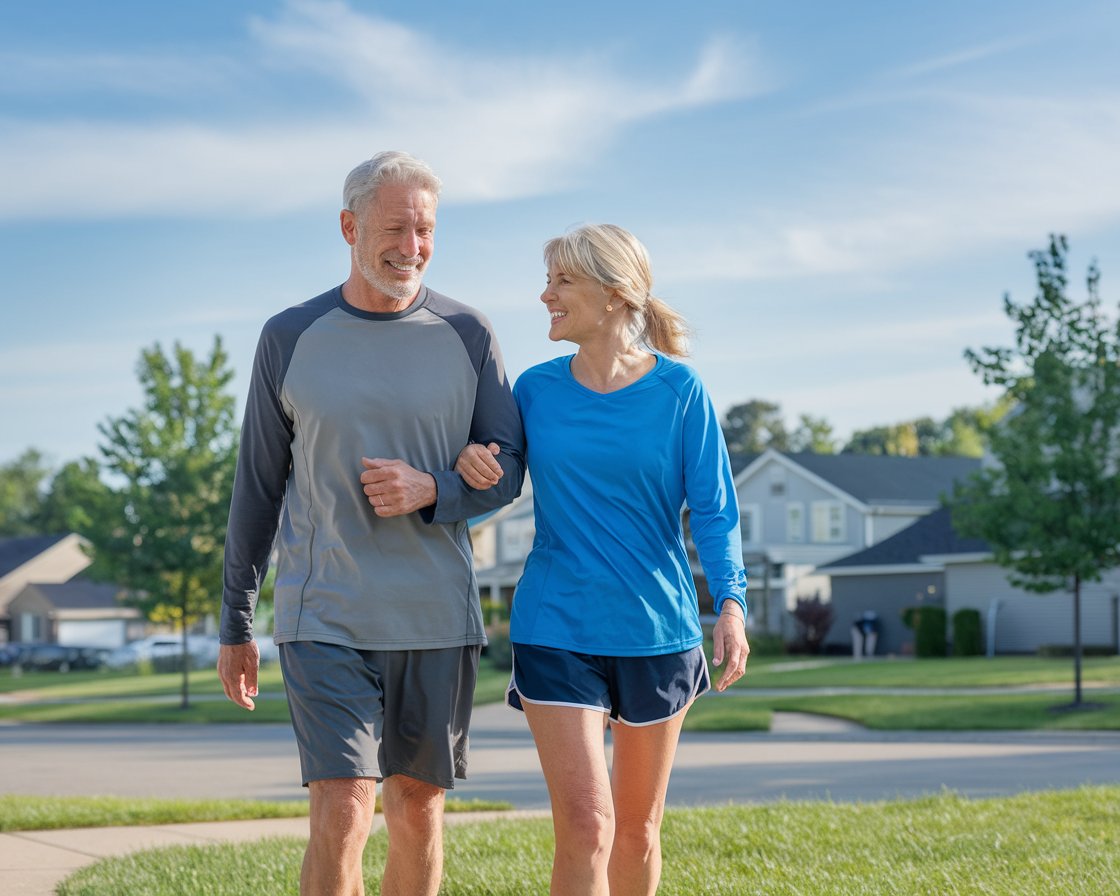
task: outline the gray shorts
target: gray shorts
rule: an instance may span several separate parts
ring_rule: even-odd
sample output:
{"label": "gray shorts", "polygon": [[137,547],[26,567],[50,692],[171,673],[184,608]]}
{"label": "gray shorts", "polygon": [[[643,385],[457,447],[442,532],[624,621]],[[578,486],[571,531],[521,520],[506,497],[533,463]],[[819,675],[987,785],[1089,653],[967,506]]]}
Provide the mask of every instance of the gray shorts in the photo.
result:
{"label": "gray shorts", "polygon": [[300,757],[303,783],[332,778],[370,777],[380,780],[398,773],[449,790],[455,778],[466,778],[469,725],[481,646],[476,645],[441,649],[394,651],[361,650],[324,642],[298,641],[279,644],[280,660]]}

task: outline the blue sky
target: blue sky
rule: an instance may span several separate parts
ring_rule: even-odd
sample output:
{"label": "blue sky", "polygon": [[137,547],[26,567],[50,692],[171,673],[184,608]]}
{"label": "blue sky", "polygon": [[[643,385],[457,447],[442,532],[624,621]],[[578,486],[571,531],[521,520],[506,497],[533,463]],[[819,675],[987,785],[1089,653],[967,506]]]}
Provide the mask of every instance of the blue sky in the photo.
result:
{"label": "blue sky", "polygon": [[540,248],[545,240],[582,221],[611,221],[633,230],[651,250],[658,293],[685,314],[696,329],[693,359],[720,410],[755,397],[779,402],[791,425],[802,412],[829,419],[839,434],[992,399],[961,358],[964,347],[1010,343],[1001,295],[1026,301],[1034,291],[1028,252],[1059,231],[1071,239],[1071,293],[1083,297],[1083,273],[1092,257],[1101,264],[1106,304],[1120,260],[1120,4],[1016,2],[627,2],[386,4],[364,0],[197,0],[188,4],[45,2],[0,5],[0,308],[0,463],[35,445],[58,463],[97,451],[97,424],[139,403],[135,367],[141,348],[178,341],[202,353],[220,333],[236,370],[240,403],[259,327],[273,313],[342,282],[349,262],[337,223],[342,178],[354,164],[385,148],[405,149],[429,161],[445,181],[429,286],[483,309],[495,325],[511,375],[570,349],[547,341]]}

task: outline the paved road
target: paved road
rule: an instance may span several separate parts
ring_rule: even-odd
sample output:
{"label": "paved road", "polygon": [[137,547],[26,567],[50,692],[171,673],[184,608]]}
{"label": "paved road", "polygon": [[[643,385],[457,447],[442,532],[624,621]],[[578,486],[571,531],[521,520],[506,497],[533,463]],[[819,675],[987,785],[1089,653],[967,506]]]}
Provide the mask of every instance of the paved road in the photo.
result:
{"label": "paved road", "polygon": [[[775,732],[758,734],[684,734],[669,790],[669,804],[677,806],[797,799],[871,800],[923,795],[949,788],[968,796],[994,796],[1034,789],[1067,788],[1087,783],[1120,784],[1120,733],[873,733],[846,726],[812,725],[788,716]],[[284,799],[303,797],[293,736],[288,726],[247,724],[220,726],[168,725],[0,725],[0,793]],[[454,796],[507,800],[520,809],[546,808],[548,801],[530,736],[521,716],[497,704],[478,709],[472,731],[471,779],[458,785]]]}

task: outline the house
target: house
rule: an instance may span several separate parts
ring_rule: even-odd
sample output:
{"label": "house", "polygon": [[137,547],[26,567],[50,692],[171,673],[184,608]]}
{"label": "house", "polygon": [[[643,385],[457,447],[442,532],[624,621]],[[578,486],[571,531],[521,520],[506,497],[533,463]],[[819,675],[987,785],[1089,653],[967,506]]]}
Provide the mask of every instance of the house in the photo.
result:
{"label": "house", "polygon": [[20,640],[48,641],[62,644],[116,648],[141,635],[144,624],[139,609],[122,605],[123,589],[114,585],[90,582],[79,577],[63,583],[34,583],[26,585],[9,603],[11,619],[19,620]]}
{"label": "house", "polygon": [[[1035,594],[1012,584],[1006,570],[995,564],[987,544],[981,539],[961,537],[953,528],[949,509],[942,507],[881,543],[818,567],[816,573],[830,577],[835,619],[824,646],[850,650],[852,643],[851,621],[867,611],[877,614],[879,623],[877,654],[912,653],[914,634],[902,624],[901,613],[906,607],[930,604],[944,607],[951,628],[952,615],[965,608],[979,611],[988,653],[1033,653],[1046,646],[1069,647],[1073,641],[1072,595],[1068,593]],[[1101,582],[1082,584],[1081,635],[1083,645],[1120,652],[1120,570],[1113,570]]]}
{"label": "house", "polygon": [[[747,570],[752,628],[794,637],[794,628],[787,611],[799,597],[817,594],[829,598],[830,577],[816,573],[817,567],[883,541],[938,508],[941,496],[951,493],[954,482],[979,468],[979,461],[970,458],[795,454],[768,451],[756,456],[732,459],[738,470],[734,480],[740,507],[744,560]],[[508,607],[535,534],[531,488],[528,479],[522,496],[510,505],[472,524],[476,574],[483,599],[502,600]],[[690,554],[703,615],[712,613],[711,599],[698,561]]]}
{"label": "house", "polygon": [[794,637],[794,625],[787,612],[795,606],[798,598],[831,598],[831,578],[817,569],[884,541],[939,508],[942,497],[952,492],[954,483],[980,468],[980,460],[960,457],[912,457],[846,454],[782,453],[769,450],[745,459],[734,481],[741,512],[743,549],[750,576],[748,596],[755,629]]}
{"label": "house", "polygon": [[0,538],[0,642],[11,640],[34,640],[35,636],[29,631],[20,631],[20,623],[9,614],[9,604],[30,583],[58,583],[67,582],[90,565],[91,560],[84,550],[84,540],[78,535],[72,534]]}

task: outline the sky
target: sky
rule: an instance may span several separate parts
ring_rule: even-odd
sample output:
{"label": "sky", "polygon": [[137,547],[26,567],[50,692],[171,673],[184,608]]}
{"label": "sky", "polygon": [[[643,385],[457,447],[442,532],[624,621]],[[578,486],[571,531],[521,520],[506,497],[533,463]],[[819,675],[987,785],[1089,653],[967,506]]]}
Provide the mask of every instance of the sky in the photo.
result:
{"label": "sky", "polygon": [[695,331],[692,358],[719,412],[754,398],[777,402],[791,427],[802,413],[827,419],[842,440],[853,431],[989,402],[996,397],[962,358],[965,348],[1012,344],[1002,296],[1025,303],[1036,291],[1029,253],[1060,232],[1070,238],[1070,295],[1083,299],[1085,269],[1097,259],[1106,306],[1115,308],[1112,280],[1120,264],[1120,3],[944,0],[937,3],[715,0],[708,2],[429,3],[406,5],[356,0],[210,0],[154,5],[146,0],[43,0],[0,7],[0,464],[35,446],[56,464],[98,453],[99,425],[141,404],[136,364],[144,348],[181,344],[204,356],[220,335],[236,373],[232,386],[242,407],[257,335],[268,316],[343,282],[350,258],[337,226],[342,181],[353,166],[383,149],[403,149],[429,162],[444,182],[428,286],[483,310],[494,325],[510,376],[574,348],[548,341],[541,246],[581,222],[610,222],[630,229],[651,251],[656,293],[684,314]]}

